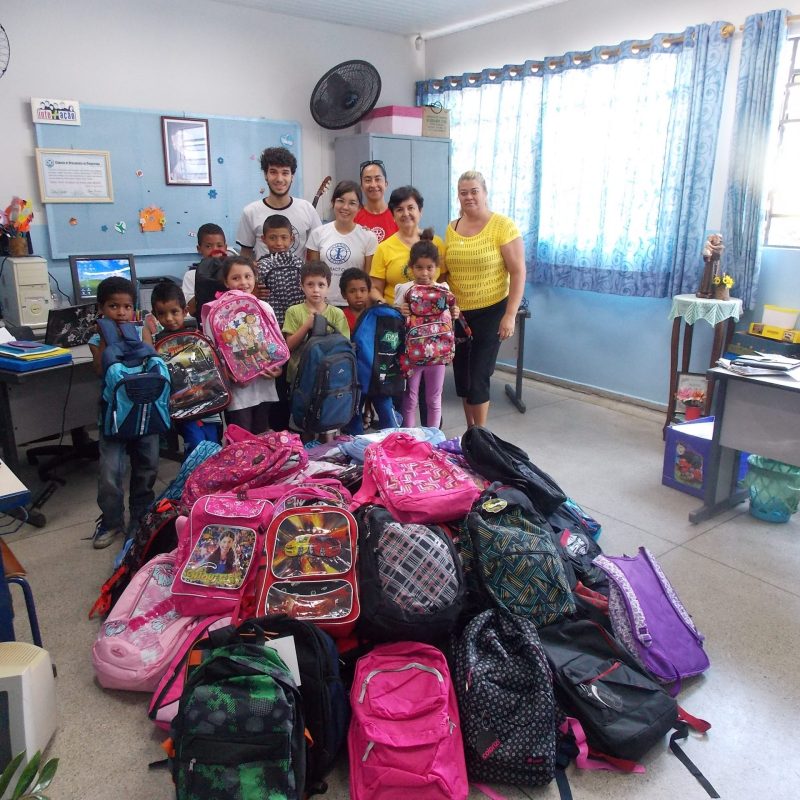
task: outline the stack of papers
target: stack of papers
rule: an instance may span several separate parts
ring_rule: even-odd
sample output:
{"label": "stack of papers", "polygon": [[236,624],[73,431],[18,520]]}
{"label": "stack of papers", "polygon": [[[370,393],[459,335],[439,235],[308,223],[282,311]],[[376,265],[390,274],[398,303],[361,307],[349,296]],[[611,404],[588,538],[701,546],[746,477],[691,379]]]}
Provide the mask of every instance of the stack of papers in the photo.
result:
{"label": "stack of papers", "polygon": [[72,358],[70,350],[63,348],[34,342],[14,341],[0,344],[0,368],[18,372],[25,372],[71,362]]}
{"label": "stack of papers", "polygon": [[720,359],[717,365],[737,374],[752,376],[772,376],[776,377],[784,375],[800,381],[800,360],[776,354],[756,353],[752,355],[744,355],[732,360],[726,359]]}
{"label": "stack of papers", "polygon": [[64,348],[33,342],[15,340],[4,344],[0,344],[0,356],[7,358],[11,358],[28,361],[68,354],[70,351]]}

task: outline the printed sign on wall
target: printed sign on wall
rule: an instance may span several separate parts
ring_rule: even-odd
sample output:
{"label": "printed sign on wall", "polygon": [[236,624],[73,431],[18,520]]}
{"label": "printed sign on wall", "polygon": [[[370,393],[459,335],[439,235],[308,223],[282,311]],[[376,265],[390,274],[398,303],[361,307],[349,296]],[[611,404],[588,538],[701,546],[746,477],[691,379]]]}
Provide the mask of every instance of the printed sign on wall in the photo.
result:
{"label": "printed sign on wall", "polygon": [[34,123],[69,125],[80,125],[80,106],[78,100],[71,100],[31,97],[32,118]]}

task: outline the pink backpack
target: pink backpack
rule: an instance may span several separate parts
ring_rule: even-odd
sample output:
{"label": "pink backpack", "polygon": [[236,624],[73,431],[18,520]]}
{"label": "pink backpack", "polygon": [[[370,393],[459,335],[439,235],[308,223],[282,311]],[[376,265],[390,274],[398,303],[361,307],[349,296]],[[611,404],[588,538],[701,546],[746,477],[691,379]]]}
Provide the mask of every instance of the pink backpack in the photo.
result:
{"label": "pink backpack", "polygon": [[131,580],[101,627],[92,649],[92,658],[98,681],[103,688],[150,692],[154,689],[174,654],[198,623],[197,617],[182,616],[176,608],[170,589],[175,571],[176,551],[158,555],[144,565]]}
{"label": "pink backpack", "polygon": [[456,696],[445,657],[433,646],[411,641],[379,645],[357,661],[351,695],[352,716],[348,736],[350,775],[350,797],[354,800],[395,800],[400,797],[417,798],[421,800],[464,800],[468,794],[468,784]]}
{"label": "pink backpack", "polygon": [[148,715],[159,728],[169,731],[171,723],[176,713],[185,682],[189,655],[196,642],[206,636],[209,632],[230,624],[231,616],[214,615],[207,617],[197,618],[197,624],[184,639],[158,682],[149,705]]}
{"label": "pink backpack", "polygon": [[226,438],[233,427],[233,437],[242,440],[232,442],[204,461],[187,479],[181,499],[182,508],[188,511],[199,498],[206,495],[227,492],[234,493],[278,483],[305,467],[308,461],[308,456],[298,435],[286,432],[269,432],[256,436],[247,432],[237,433],[243,429],[229,425]]}
{"label": "pink backpack", "polygon": [[263,552],[266,527],[273,511],[273,502],[262,497],[239,494],[209,495],[196,500],[186,522],[183,517],[177,521],[178,545],[175,561],[176,565],[172,591],[176,608],[183,614],[235,614],[243,598],[253,591],[252,584]]}
{"label": "pink backpack", "polygon": [[455,339],[450,308],[455,302],[454,295],[447,289],[437,286],[412,285],[405,294],[405,301],[410,307],[410,315],[407,321],[406,346],[406,358],[409,366],[447,365],[452,362],[455,352]]}
{"label": "pink backpack", "polygon": [[237,383],[245,384],[264,374],[267,368],[280,366],[289,360],[290,353],[274,313],[252,295],[238,290],[229,290],[215,300],[204,305],[201,314],[204,326],[208,323],[216,346],[227,366],[232,379]]}
{"label": "pink backpack", "polygon": [[467,474],[449,460],[445,453],[427,442],[419,441],[406,433],[398,432],[366,447],[362,486],[353,498],[355,507],[373,502],[382,505],[401,523],[440,523],[465,517],[479,494],[479,490]]}
{"label": "pink backpack", "polygon": [[260,587],[255,616],[286,614],[291,617],[315,623],[324,631],[337,638],[348,636],[353,630],[360,613],[360,607],[356,569],[358,528],[356,521],[347,509],[325,500],[324,504],[292,506],[291,497],[302,500],[293,492],[284,511],[276,513],[269,526],[266,539],[266,567],[259,581]]}

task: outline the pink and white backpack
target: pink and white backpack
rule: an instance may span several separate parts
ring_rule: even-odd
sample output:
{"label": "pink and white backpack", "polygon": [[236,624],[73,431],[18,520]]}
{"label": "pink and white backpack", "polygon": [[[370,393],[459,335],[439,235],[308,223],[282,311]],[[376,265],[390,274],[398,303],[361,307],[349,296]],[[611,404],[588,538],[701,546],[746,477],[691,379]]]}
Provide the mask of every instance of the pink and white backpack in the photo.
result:
{"label": "pink and white backpack", "polygon": [[182,613],[199,615],[222,614],[234,615],[244,599],[254,592],[253,583],[264,549],[266,527],[273,514],[273,503],[266,498],[241,494],[208,495],[200,498],[193,505],[187,520],[180,518],[176,524],[178,543],[172,592],[176,608]]}
{"label": "pink and white backpack", "polygon": [[411,309],[407,322],[406,345],[406,357],[409,367],[451,364],[455,353],[455,339],[450,308],[455,302],[455,297],[448,289],[435,285],[425,286],[415,284],[408,289],[404,299]]}
{"label": "pink and white backpack", "polygon": [[354,800],[377,800],[381,798],[416,797],[426,800],[465,800],[469,791],[457,702],[446,659],[441,651],[432,646],[414,642],[400,642],[379,645],[357,661],[351,695],[352,717],[348,734],[348,746],[350,770],[350,797]]}
{"label": "pink and white backpack", "polygon": [[452,463],[444,452],[427,442],[417,440],[408,434],[398,432],[368,446],[365,452],[362,486],[353,498],[353,505],[357,507],[371,502],[385,506],[396,520],[402,523],[441,523],[465,517],[480,493],[478,488],[465,471]]}
{"label": "pink and white backpack", "polygon": [[264,374],[267,368],[281,366],[289,360],[290,353],[274,313],[252,295],[238,290],[229,290],[215,300],[204,305],[202,311],[202,323],[211,331],[216,347],[226,364],[233,380],[238,383],[245,384]]}
{"label": "pink and white backpack", "polygon": [[158,555],[148,562],[135,574],[101,627],[92,649],[92,659],[98,681],[103,688],[150,692],[154,689],[177,649],[189,636],[199,621],[195,616],[183,616],[177,609],[170,589],[174,576],[176,551]]}
{"label": "pink and white backpack", "polygon": [[243,431],[238,426],[230,425],[226,432],[226,438],[236,439],[200,464],[186,481],[181,499],[181,505],[186,513],[201,496],[225,492],[236,493],[279,483],[305,467],[308,462],[308,456],[298,435],[287,432],[268,432],[257,436]]}

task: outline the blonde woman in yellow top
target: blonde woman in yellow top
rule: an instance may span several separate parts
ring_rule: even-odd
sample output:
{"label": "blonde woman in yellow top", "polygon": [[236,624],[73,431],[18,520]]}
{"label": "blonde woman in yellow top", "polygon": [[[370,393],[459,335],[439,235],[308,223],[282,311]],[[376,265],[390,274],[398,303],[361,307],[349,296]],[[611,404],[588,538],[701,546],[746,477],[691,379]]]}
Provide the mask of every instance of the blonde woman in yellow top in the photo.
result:
{"label": "blonde woman in yellow top", "polygon": [[[384,302],[390,305],[394,304],[394,292],[395,286],[410,279],[406,270],[409,260],[411,247],[420,240],[421,230],[419,226],[423,204],[423,197],[413,186],[404,186],[392,191],[388,203],[398,227],[396,232],[379,243],[372,260],[370,271],[372,283],[371,297],[374,302]],[[433,241],[440,254],[440,272],[444,272],[444,244],[439,236],[434,236]]]}
{"label": "blonde woman in yellow top", "polygon": [[447,280],[463,316],[473,332],[472,340],[458,345],[453,363],[457,394],[462,400],[468,427],[485,426],[488,416],[490,396],[490,378],[494,370],[500,343],[514,335],[516,315],[524,293],[525,272],[524,247],[520,232],[513,220],[489,210],[486,184],[481,172],[467,171],[458,180],[458,195],[462,215],[448,226],[446,233]]}

